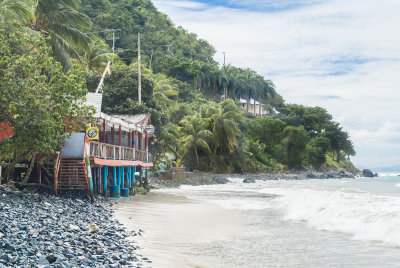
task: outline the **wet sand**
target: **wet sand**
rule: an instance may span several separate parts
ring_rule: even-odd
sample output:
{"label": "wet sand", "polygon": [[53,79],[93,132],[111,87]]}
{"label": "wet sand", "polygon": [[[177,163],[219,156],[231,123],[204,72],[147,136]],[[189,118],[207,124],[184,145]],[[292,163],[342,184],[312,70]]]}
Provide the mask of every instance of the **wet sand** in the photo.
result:
{"label": "wet sand", "polygon": [[227,267],[222,260],[198,251],[199,248],[207,248],[207,246],[220,241],[225,241],[240,235],[246,228],[246,221],[233,210],[224,209],[218,206],[199,201],[192,200],[184,197],[161,193],[155,193],[153,192],[147,195],[139,195],[132,198],[119,200],[116,206],[116,217],[129,229],[137,230],[139,229],[143,230],[142,236],[138,236],[134,238],[142,248],[141,252],[153,262],[151,266],[156,268],[161,267],[175,267],[179,268],[184,267]]}

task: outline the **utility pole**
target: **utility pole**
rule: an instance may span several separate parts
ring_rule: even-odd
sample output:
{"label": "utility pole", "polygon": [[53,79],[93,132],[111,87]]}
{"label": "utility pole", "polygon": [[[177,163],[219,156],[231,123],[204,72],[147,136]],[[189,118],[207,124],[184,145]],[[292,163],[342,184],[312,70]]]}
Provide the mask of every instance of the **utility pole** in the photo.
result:
{"label": "utility pole", "polygon": [[225,63],[226,53],[228,52],[222,52],[224,56],[224,65],[225,67]]}
{"label": "utility pole", "polygon": [[140,33],[138,33],[138,104],[141,105],[141,60],[140,43]]}
{"label": "utility pole", "polygon": [[112,37],[111,39],[109,38],[106,39],[108,40],[112,40],[112,51],[114,55],[115,49],[115,42],[118,38],[119,40],[119,37],[116,37],[116,33],[117,31],[121,31],[121,29],[108,29],[110,30],[101,31],[98,33],[103,32],[112,32]]}

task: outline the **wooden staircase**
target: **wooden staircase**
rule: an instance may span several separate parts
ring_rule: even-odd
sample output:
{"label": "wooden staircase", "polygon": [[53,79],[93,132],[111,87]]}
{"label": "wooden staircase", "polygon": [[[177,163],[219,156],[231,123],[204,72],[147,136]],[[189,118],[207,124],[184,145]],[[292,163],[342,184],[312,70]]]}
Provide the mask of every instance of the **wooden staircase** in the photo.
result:
{"label": "wooden staircase", "polygon": [[88,190],[88,183],[86,173],[86,165],[83,157],[61,157],[58,174],[57,191],[64,190]]}

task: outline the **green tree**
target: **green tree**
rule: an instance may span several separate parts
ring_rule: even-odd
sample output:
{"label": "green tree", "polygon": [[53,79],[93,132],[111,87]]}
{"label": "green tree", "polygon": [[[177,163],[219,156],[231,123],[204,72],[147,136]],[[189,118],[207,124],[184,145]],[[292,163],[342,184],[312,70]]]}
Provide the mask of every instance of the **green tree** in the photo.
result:
{"label": "green tree", "polygon": [[229,99],[224,101],[215,107],[211,106],[205,107],[206,108],[203,112],[202,117],[209,121],[209,127],[212,133],[212,155],[210,164],[212,165],[216,154],[218,149],[221,154],[230,154],[234,153],[235,149],[239,144],[237,138],[237,137],[241,135],[239,125],[243,120],[243,116],[240,110],[235,104],[232,99]]}
{"label": "green tree", "polygon": [[84,31],[90,28],[91,23],[89,18],[84,14],[77,11],[81,0],[37,0],[34,9],[34,19],[31,20],[30,26],[33,30],[41,32],[45,37],[49,37],[55,59],[61,63],[65,70],[71,67],[71,57],[79,59],[79,51],[82,50],[89,51],[90,38],[88,36]]}
{"label": "green tree", "polygon": [[190,116],[183,119],[180,124],[181,125],[180,130],[181,136],[180,141],[182,145],[183,156],[192,150],[194,150],[196,161],[197,169],[200,169],[199,149],[201,149],[211,156],[211,152],[208,142],[207,144],[207,139],[211,138],[212,134],[210,130],[206,129],[206,124],[205,120],[198,115],[192,117]]}
{"label": "green tree", "polygon": [[93,38],[90,44],[83,57],[81,57],[82,63],[85,68],[87,72],[93,71],[99,73],[97,74],[102,74],[108,62],[114,59],[118,59],[118,55],[110,52],[110,49],[106,43],[101,39],[97,38]]}
{"label": "green tree", "polygon": [[3,25],[7,19],[11,19],[15,18],[17,20],[21,22],[25,22],[33,17],[31,12],[29,0],[0,0],[0,18]]}
{"label": "green tree", "polygon": [[329,147],[329,139],[328,139],[324,137],[318,137],[316,138],[311,140],[307,145],[306,152],[307,150],[307,155],[308,163],[314,167],[315,169],[319,169],[326,161],[326,159],[325,155]]}
{"label": "green tree", "polygon": [[29,178],[35,159],[36,154],[50,155],[59,149],[60,145],[68,134],[65,130],[67,120],[81,122],[92,114],[92,109],[82,106],[87,91],[83,74],[79,70],[72,69],[65,75],[60,65],[52,60],[49,55],[52,51],[47,47],[43,37],[25,34],[18,28],[10,29],[0,28],[0,59],[0,82],[1,86],[0,95],[0,121],[9,123],[15,135],[1,140],[0,145],[1,157],[11,159],[11,163],[7,169],[7,179],[10,179],[15,164],[25,160],[30,160],[31,164],[25,179]]}
{"label": "green tree", "polygon": [[284,160],[287,165],[291,168],[300,166],[303,160],[306,146],[309,139],[309,135],[302,126],[298,127],[291,126],[287,126],[282,132],[283,138],[282,143],[284,150]]}

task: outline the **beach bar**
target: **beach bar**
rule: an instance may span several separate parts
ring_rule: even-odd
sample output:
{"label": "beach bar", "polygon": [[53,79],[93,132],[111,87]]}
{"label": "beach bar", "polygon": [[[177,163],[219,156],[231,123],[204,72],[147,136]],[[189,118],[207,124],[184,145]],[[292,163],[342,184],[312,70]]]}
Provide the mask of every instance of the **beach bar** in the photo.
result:
{"label": "beach bar", "polygon": [[92,198],[96,194],[109,195],[114,198],[127,197],[134,192],[135,176],[138,175],[139,179],[136,183],[142,186],[148,184],[148,169],[154,166],[148,148],[149,141],[154,129],[151,124],[151,114],[128,115],[106,114],[101,112],[102,94],[98,93],[88,93],[86,105],[90,105],[96,107],[95,122],[88,126],[85,133],[81,132],[72,133],[70,137],[66,140],[61,152],[57,157],[54,169],[54,182],[56,194],[65,190],[89,190]]}

